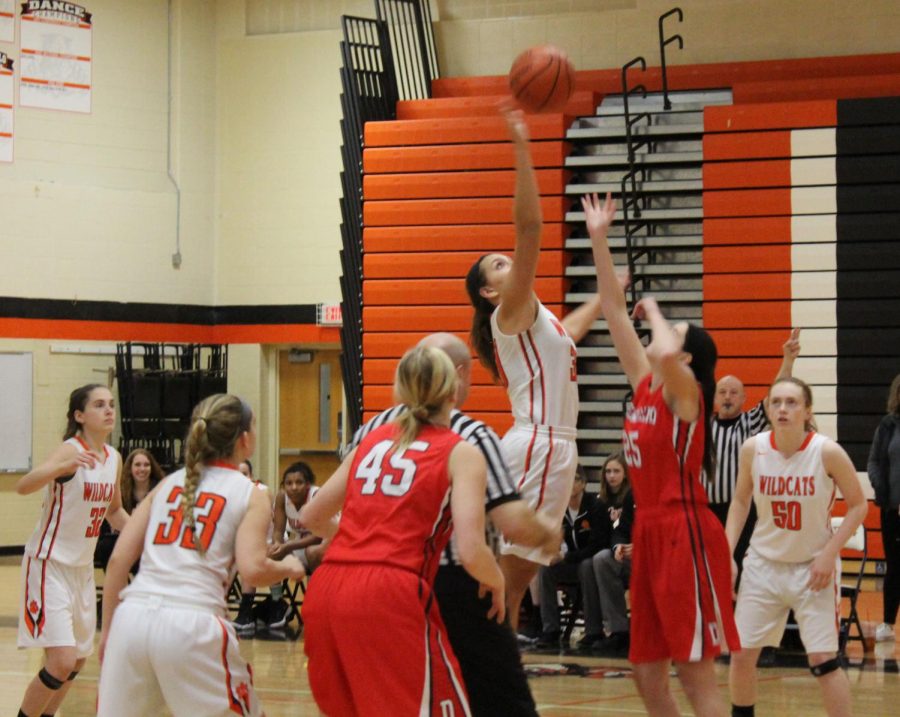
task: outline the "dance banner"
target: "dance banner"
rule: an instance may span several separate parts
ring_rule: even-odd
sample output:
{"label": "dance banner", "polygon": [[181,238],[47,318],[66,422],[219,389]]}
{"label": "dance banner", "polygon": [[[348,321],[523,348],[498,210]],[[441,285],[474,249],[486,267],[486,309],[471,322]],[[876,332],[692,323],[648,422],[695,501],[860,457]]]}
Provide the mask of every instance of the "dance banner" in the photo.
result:
{"label": "dance banner", "polygon": [[92,43],[92,15],[83,7],[74,3],[55,0],[29,0],[21,4],[21,41],[19,77],[19,102],[21,106],[86,113],[91,112]]}
{"label": "dance banner", "polygon": [[13,43],[15,40],[15,0],[0,0],[0,42]]}
{"label": "dance banner", "polygon": [[13,136],[14,118],[13,101],[14,97],[13,60],[7,56],[4,52],[0,51],[0,162],[13,162]]}

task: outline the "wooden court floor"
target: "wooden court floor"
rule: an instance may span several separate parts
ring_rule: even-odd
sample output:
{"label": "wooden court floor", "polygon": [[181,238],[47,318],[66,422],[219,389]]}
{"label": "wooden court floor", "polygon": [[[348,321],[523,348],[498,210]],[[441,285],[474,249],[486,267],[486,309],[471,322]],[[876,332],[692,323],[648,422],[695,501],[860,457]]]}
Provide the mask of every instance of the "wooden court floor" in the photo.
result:
{"label": "wooden court floor", "polygon": [[[531,674],[531,686],[542,717],[583,717],[587,715],[646,715],[638,696],[626,661],[585,657],[574,654],[525,654],[524,659]],[[267,715],[271,717],[318,715],[307,681],[302,638],[295,641],[261,634],[256,638],[242,641],[242,653],[253,665],[256,685]],[[19,583],[19,560],[10,558],[0,559],[0,715],[15,715],[26,685],[40,667],[39,651],[16,649],[17,594]],[[852,686],[855,714],[867,717],[886,717],[900,714],[900,677],[897,673],[897,661],[900,653],[895,642],[877,644],[875,652],[864,657],[859,643],[851,643],[849,677]],[[756,714],[801,717],[824,714],[815,680],[805,668],[773,667],[760,670],[760,696]],[[88,717],[94,715],[99,664],[93,655],[75,683],[58,715],[62,717]],[[880,594],[874,592],[863,595],[860,612],[864,620],[876,620],[880,615]],[[692,714],[674,678],[672,686],[684,715]],[[727,665],[717,664],[723,694],[727,694]]]}

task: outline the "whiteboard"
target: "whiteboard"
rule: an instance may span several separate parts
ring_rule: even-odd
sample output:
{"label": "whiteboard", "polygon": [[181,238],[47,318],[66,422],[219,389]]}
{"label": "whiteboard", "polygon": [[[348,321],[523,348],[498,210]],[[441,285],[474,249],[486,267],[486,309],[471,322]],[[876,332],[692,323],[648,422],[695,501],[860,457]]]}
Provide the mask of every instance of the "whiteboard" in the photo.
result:
{"label": "whiteboard", "polygon": [[0,353],[0,423],[0,472],[28,472],[32,466],[32,413],[33,357],[31,353]]}

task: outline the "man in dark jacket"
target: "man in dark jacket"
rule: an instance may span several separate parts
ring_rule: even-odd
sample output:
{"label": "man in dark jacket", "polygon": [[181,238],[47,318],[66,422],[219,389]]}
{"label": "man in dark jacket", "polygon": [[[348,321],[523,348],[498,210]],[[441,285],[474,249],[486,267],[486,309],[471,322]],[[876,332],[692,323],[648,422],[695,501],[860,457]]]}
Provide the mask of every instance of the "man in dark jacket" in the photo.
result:
{"label": "man in dark jacket", "polygon": [[561,635],[559,611],[557,601],[557,587],[560,582],[580,583],[585,621],[585,632],[591,634],[602,633],[602,621],[598,594],[595,586],[592,565],[592,557],[602,549],[610,546],[609,521],[603,521],[597,510],[597,497],[586,492],[586,477],[584,471],[579,467],[573,486],[568,508],[563,518],[564,542],[558,561],[548,566],[542,566],[539,572],[540,604],[543,632],[537,643],[538,647],[559,647]]}

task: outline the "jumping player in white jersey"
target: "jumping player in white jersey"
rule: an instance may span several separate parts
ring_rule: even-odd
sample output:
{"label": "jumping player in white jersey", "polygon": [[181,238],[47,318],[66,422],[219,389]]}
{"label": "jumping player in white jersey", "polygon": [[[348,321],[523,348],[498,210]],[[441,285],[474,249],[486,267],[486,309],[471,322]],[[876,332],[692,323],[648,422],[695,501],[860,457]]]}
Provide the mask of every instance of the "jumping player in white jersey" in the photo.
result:
{"label": "jumping player in white jersey", "polygon": [[[102,663],[97,710],[100,717],[159,714],[166,705],[175,717],[194,715],[262,715],[254,690],[249,668],[240,655],[234,629],[226,618],[225,593],[232,580],[235,564],[245,583],[259,586],[304,576],[302,565],[292,555],[277,563],[266,557],[266,533],[271,520],[271,502],[266,489],[249,481],[238,471],[238,464],[253,453],[256,442],[255,418],[246,403],[233,395],[217,394],[203,400],[195,409],[185,451],[185,468],[170,475],[137,508],[110,559],[104,591],[100,655]],[[128,568],[140,557],[142,570],[126,589]]]}
{"label": "jumping player in white jersey", "polygon": [[115,425],[114,397],[104,385],[90,384],[74,390],[70,396],[64,442],[41,464],[20,479],[16,485],[16,493],[27,494],[46,488],[40,520],[26,546],[23,560],[18,646],[44,648],[45,664],[27,688],[19,713],[28,717],[55,713],[87,657],[92,653],[96,621],[96,592],[93,573],[93,555],[104,517],[116,530],[124,527],[129,517],[122,507],[118,488],[121,470],[121,456],[106,442]]}
{"label": "jumping player in white jersey", "polygon": [[[600,314],[599,296],[576,309],[560,321],[541,304],[533,289],[539,260],[542,214],[523,113],[516,111],[505,112],[515,152],[516,176],[514,207],[516,242],[513,258],[502,254],[485,254],[471,267],[466,278],[467,293],[475,309],[470,339],[482,363],[507,390],[516,424],[502,439],[503,453],[522,498],[534,509],[560,524],[567,506],[577,466],[576,425],[578,413],[577,345]],[[519,608],[524,592],[541,564],[549,565],[557,552],[506,543],[501,546],[501,565],[506,579],[509,617],[513,628],[517,629]],[[605,230],[614,218],[614,205],[609,198],[604,210]]]}
{"label": "jumping player in white jersey", "polygon": [[[794,610],[812,673],[818,678],[827,715],[851,715],[850,687],[837,656],[841,548],[864,520],[868,507],[850,458],[837,443],[815,432],[812,420],[812,395],[809,386],[795,377],[777,381],[769,391],[768,412],[772,430],[747,439],[742,448],[734,498],[727,519],[726,532],[732,552],[743,527],[753,498],[758,517],[744,562],[735,618],[743,650],[731,656],[730,677],[733,716],[752,717],[756,698],[756,665],[762,647],[779,645],[789,610]],[[830,520],[837,487],[847,504],[847,513],[838,531],[832,532]]]}

